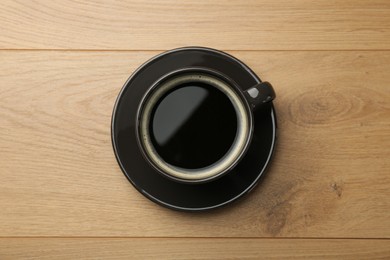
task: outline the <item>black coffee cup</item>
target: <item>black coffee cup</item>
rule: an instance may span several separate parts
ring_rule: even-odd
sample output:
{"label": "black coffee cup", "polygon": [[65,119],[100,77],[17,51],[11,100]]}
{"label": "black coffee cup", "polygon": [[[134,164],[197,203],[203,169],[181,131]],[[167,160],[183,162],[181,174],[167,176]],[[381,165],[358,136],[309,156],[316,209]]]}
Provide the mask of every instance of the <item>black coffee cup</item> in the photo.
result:
{"label": "black coffee cup", "polygon": [[139,147],[147,161],[159,172],[168,178],[181,182],[190,183],[200,183],[214,180],[231,171],[244,156],[251,141],[254,129],[254,114],[258,109],[262,109],[262,105],[271,101],[276,97],[270,82],[262,82],[244,91],[239,88],[236,83],[226,75],[208,68],[196,67],[190,67],[177,70],[165,75],[156,81],[148,90],[140,103],[137,114],[137,138]]}

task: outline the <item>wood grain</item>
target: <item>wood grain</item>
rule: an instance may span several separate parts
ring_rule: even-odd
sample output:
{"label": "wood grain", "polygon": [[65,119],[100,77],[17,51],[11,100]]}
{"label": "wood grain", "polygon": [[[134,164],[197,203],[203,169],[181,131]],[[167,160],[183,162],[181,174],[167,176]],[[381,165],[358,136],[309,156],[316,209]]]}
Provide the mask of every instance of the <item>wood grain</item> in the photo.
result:
{"label": "wood grain", "polygon": [[348,0],[344,1],[328,0],[313,1],[303,0],[296,1],[250,0],[246,1],[238,0],[216,1],[203,0],[179,1],[173,0],[155,1],[75,1],[48,0],[28,1],[3,0],[0,7],[0,49],[62,49],[161,50],[190,45],[199,45],[228,50],[315,50],[390,49],[390,0]]}
{"label": "wood grain", "polygon": [[[110,138],[110,118],[116,96],[129,75],[143,62],[159,52],[0,51],[1,60],[0,73],[0,236],[123,236],[146,237],[292,237],[365,238],[390,238],[390,102],[390,51],[302,51],[230,52],[246,63],[263,78],[273,83],[278,95],[275,103],[278,114],[279,132],[277,149],[273,164],[263,182],[248,196],[230,207],[199,214],[180,213],[165,209],[147,200],[130,185],[118,167],[112,150]],[[19,245],[22,253],[40,240],[3,240],[6,245]],[[77,250],[79,242],[89,244],[87,240],[70,241],[69,249]],[[353,241],[349,250],[360,250],[365,242]],[[321,243],[307,241],[322,254]],[[56,248],[60,240],[44,240]],[[109,250],[111,241],[101,240],[109,246],[101,248]],[[124,240],[123,246],[137,242]],[[173,240],[172,249],[178,243],[183,240]],[[279,240],[266,242],[277,246]],[[378,242],[383,250],[386,242]],[[259,251],[254,247],[253,255]],[[331,240],[323,243],[337,243]]]}
{"label": "wood grain", "polygon": [[179,239],[155,238],[144,239],[104,238],[97,239],[87,238],[59,238],[44,239],[40,238],[32,239],[20,238],[16,239],[0,239],[0,258],[5,259],[354,259],[388,259],[390,255],[390,240],[383,240],[307,239],[215,239],[211,238],[195,239],[183,238]]}
{"label": "wood grain", "polygon": [[[390,249],[390,1],[382,0],[299,0],[293,1],[251,0],[127,1],[38,0],[34,1],[2,0],[0,9],[0,259],[189,259],[302,259],[390,259]],[[275,102],[279,126],[277,147],[272,165],[264,179],[252,193],[229,207],[198,214],[179,213],[158,206],[146,199],[133,188],[120,171],[112,151],[110,136],[111,113],[117,94],[129,75],[143,62],[163,50],[190,45],[206,46],[226,50],[244,61],[260,76],[274,85],[278,96]]]}

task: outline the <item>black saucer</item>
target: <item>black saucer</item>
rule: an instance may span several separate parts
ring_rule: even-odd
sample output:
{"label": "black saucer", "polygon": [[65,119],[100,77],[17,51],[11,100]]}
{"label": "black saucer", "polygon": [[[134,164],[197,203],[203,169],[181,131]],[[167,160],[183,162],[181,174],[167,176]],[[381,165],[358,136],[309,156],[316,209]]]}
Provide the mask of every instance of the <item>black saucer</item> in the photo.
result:
{"label": "black saucer", "polygon": [[156,171],[144,158],[138,146],[136,136],[136,117],[138,107],[145,93],[156,80],[169,72],[186,67],[204,67],[216,70],[228,76],[235,81],[243,91],[262,81],[244,64],[230,55],[213,49],[194,47],[188,47],[166,52],[153,58],[140,67],[126,82],[119,95],[114,108],[112,119],[112,143],[117,160],[123,172],[136,189],[154,202],[173,209],[189,211],[196,211],[216,208],[227,204],[237,199],[252,189],[259,180],[269,163],[274,149],[276,134],[276,122],[275,113],[272,103],[268,103],[254,114],[255,123],[253,137],[248,152],[236,167],[230,172],[218,179],[207,183],[193,184],[180,183],[169,179]]}

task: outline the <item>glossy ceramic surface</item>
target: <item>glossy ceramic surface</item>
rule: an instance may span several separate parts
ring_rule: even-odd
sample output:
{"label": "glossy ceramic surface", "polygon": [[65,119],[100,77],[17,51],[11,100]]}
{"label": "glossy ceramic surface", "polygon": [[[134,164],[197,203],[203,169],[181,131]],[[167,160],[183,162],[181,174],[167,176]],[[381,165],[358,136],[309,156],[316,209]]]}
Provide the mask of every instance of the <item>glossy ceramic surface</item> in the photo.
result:
{"label": "glossy ceramic surface", "polygon": [[259,78],[244,64],[230,55],[213,49],[192,47],[173,50],[162,54],[153,58],[139,68],[127,81],[121,91],[115,105],[112,121],[112,141],[116,157],[122,170],[131,183],[144,195],[153,201],[170,208],[174,209],[192,211],[204,210],[219,207],[237,199],[252,189],[259,180],[269,163],[274,149],[276,134],[276,122],[275,113],[272,103],[265,104],[254,113],[254,130],[251,142],[246,154],[234,168],[223,176],[210,182],[193,184],[187,183],[181,183],[168,178],[156,170],[143,155],[138,145],[136,133],[137,111],[146,92],[159,78],[175,70],[188,67],[200,67],[215,70],[227,76],[235,82],[243,91],[261,82]]}

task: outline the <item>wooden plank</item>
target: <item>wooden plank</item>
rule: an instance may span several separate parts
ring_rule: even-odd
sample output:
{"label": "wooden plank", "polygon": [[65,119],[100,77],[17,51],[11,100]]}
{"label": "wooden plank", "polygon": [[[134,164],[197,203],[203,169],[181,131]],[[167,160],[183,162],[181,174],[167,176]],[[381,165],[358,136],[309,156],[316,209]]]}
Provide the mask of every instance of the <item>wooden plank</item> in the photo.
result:
{"label": "wooden plank", "polygon": [[178,239],[166,238],[162,239],[156,238],[60,238],[23,238],[9,239],[0,239],[0,258],[5,259],[132,259],[307,259],[385,259],[390,257],[390,241],[386,240],[312,239],[226,239],[206,238],[198,239],[182,238]]}
{"label": "wooden plank", "polygon": [[200,214],[178,213],[158,206],[146,199],[130,185],[119,169],[112,150],[110,136],[110,122],[113,105],[120,88],[132,71],[157,52],[1,51],[0,72],[0,236],[104,236],[267,237],[336,237],[390,238],[390,232],[390,103],[390,51],[370,51],[232,52],[236,56],[246,62],[263,78],[273,83],[277,92],[276,105],[279,123],[279,138],[273,165],[261,184],[243,200],[226,208]]}
{"label": "wooden plank", "polygon": [[205,0],[178,1],[174,0],[134,1],[72,1],[50,0],[26,1],[3,0],[0,7],[0,49],[92,49],[159,50],[191,45],[207,46],[228,50],[291,50],[390,49],[390,2],[386,0],[348,0],[344,1],[328,0],[302,0],[296,1],[250,0],[246,1],[238,0],[211,1]]}

